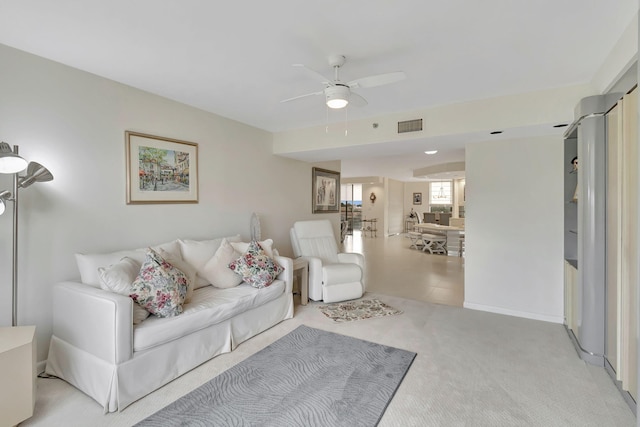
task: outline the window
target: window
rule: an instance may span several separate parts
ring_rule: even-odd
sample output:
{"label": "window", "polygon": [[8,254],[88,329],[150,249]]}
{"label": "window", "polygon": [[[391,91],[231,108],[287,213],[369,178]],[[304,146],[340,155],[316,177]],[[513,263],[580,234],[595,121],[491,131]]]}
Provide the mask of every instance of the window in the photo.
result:
{"label": "window", "polygon": [[343,184],[341,187],[341,221],[347,221],[348,225],[348,233],[350,234],[354,229],[358,229],[361,227],[362,205],[362,184]]}
{"label": "window", "polygon": [[430,205],[443,205],[452,204],[452,181],[431,181],[430,184]]}

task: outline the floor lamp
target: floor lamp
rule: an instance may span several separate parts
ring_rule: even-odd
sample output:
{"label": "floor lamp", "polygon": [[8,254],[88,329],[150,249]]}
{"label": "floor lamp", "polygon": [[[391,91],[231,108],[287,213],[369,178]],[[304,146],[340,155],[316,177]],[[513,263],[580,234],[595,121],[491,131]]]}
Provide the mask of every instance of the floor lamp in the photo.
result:
{"label": "floor lamp", "polygon": [[[44,182],[53,180],[53,175],[43,166],[35,162],[28,162],[18,155],[18,146],[14,144],[13,149],[6,142],[0,142],[0,173],[13,175],[13,188],[12,192],[7,190],[0,192],[0,216],[4,213],[6,206],[6,202],[12,202],[13,214],[12,255],[12,326],[17,326],[18,276],[18,201],[19,189],[27,187],[36,182]],[[26,174],[22,176],[18,174],[25,169],[27,170]]]}

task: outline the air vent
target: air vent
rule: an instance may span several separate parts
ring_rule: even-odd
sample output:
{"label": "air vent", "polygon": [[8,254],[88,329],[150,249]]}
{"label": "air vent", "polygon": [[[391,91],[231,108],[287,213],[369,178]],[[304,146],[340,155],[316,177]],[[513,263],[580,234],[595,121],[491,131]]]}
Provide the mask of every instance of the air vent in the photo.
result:
{"label": "air vent", "polygon": [[413,120],[398,122],[398,134],[403,133],[421,131],[423,130],[422,119]]}

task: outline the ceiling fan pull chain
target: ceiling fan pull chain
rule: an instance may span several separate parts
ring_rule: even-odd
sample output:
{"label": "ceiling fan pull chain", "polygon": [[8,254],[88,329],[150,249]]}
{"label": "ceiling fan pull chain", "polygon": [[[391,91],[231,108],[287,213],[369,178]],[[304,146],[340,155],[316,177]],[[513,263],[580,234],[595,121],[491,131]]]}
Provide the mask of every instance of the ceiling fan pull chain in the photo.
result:
{"label": "ceiling fan pull chain", "polygon": [[329,126],[329,108],[330,107],[326,106],[326,116],[325,133],[329,134],[328,133]]}
{"label": "ceiling fan pull chain", "polygon": [[349,107],[345,108],[345,136],[348,136],[348,108]]}

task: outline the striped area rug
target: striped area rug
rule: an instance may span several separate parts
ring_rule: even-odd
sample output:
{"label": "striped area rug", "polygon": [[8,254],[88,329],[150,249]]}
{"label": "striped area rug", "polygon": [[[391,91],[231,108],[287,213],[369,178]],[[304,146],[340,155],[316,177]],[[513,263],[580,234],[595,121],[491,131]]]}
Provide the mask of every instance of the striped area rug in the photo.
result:
{"label": "striped area rug", "polygon": [[277,341],[137,424],[143,426],[376,426],[415,358],[415,353],[309,327],[302,325]]}

